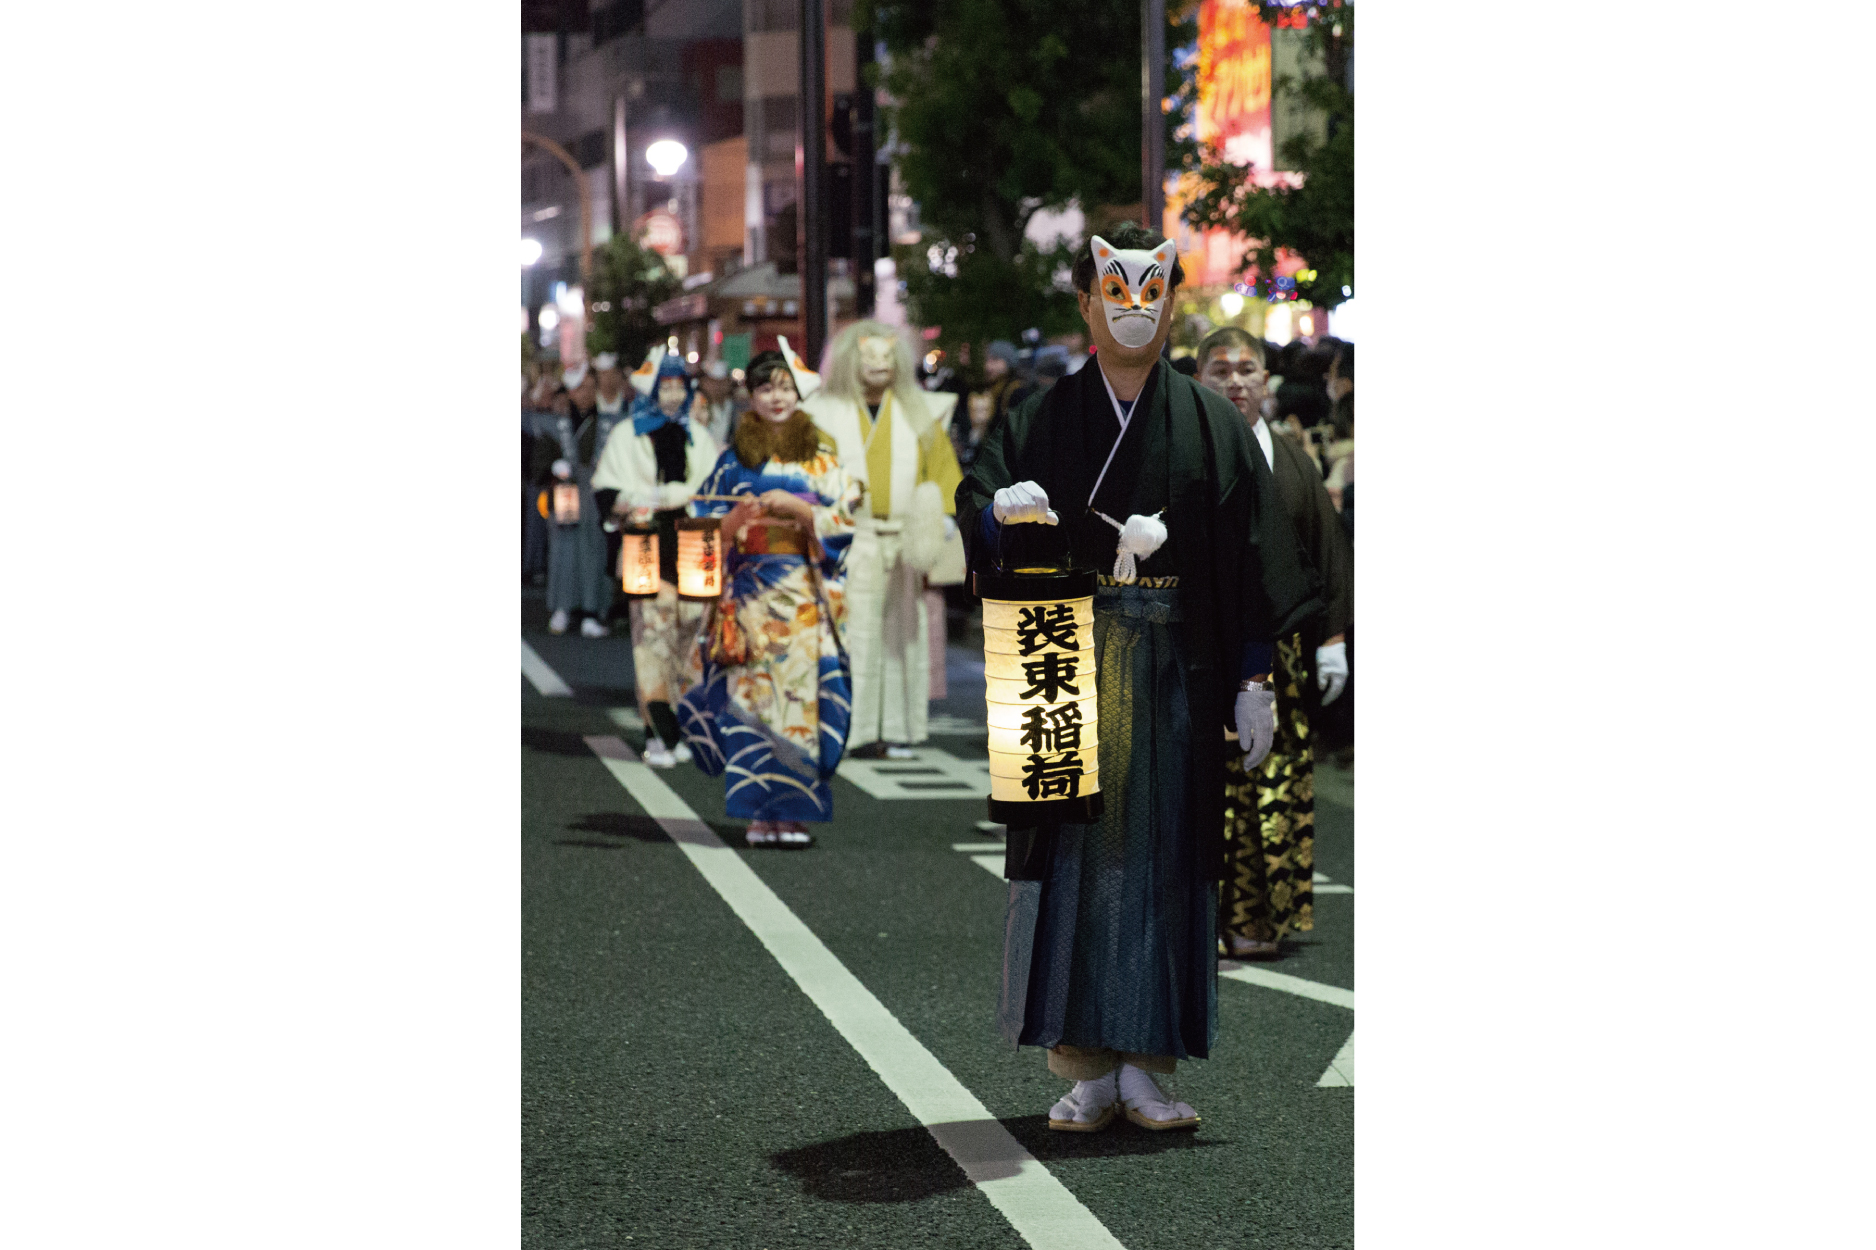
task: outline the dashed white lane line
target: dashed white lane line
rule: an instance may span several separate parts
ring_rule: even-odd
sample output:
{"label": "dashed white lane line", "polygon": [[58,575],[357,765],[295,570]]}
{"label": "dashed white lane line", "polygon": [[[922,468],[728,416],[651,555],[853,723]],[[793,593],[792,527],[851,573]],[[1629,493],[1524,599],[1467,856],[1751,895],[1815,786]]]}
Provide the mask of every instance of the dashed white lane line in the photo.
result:
{"label": "dashed white lane line", "polygon": [[680,797],[616,736],[588,736],[585,741],[632,797],[678,845],[696,869],[752,931],[781,966],[1034,1250],[1124,1250],[1120,1242],[891,1014],[733,850],[726,846]]}
{"label": "dashed white lane line", "polygon": [[1354,1083],[1354,1035],[1352,1031],[1348,1039],[1317,1083],[1317,1087],[1352,1087]]}
{"label": "dashed white lane line", "polygon": [[1353,991],[1256,966],[1222,959],[1219,966],[1219,976],[1268,989],[1279,991],[1352,1010],[1355,1005]]}
{"label": "dashed white lane line", "polygon": [[560,677],[523,639],[521,645],[521,666],[523,674],[543,697],[572,697],[573,691]]}

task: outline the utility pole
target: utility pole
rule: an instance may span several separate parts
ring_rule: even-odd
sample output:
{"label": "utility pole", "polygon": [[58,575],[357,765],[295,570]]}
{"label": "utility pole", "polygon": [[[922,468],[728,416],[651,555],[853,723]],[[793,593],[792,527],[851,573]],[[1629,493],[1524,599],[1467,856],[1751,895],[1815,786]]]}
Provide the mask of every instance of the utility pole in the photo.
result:
{"label": "utility pole", "polygon": [[1164,0],[1143,0],[1142,87],[1142,167],[1143,225],[1157,233],[1163,229],[1165,159],[1163,114],[1166,16]]}
{"label": "utility pole", "polygon": [[875,110],[874,88],[867,80],[867,71],[874,63],[875,45],[871,28],[856,30],[856,79],[851,117],[852,129],[852,277],[855,293],[855,317],[870,318],[875,310],[875,281],[874,264],[879,246],[874,233],[877,176],[877,145],[874,132]]}
{"label": "utility pole", "polygon": [[613,127],[613,174],[614,190],[613,229],[615,235],[624,236],[630,232],[632,217],[630,209],[629,150],[627,122],[627,99],[622,93],[615,97]]}
{"label": "utility pole", "polygon": [[800,114],[802,125],[802,182],[798,223],[801,239],[799,271],[801,276],[804,329],[802,354],[811,369],[816,368],[827,337],[828,218],[826,201],[825,107],[825,43],[824,0],[800,0]]}

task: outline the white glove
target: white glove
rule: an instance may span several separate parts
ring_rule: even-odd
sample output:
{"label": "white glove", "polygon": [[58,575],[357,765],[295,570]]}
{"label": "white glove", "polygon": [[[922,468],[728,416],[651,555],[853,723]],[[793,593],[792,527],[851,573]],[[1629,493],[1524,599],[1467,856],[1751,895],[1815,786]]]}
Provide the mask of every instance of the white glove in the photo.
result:
{"label": "white glove", "polygon": [[1323,691],[1321,702],[1325,706],[1335,701],[1344,690],[1349,674],[1345,641],[1338,641],[1319,647],[1316,652],[1316,667],[1319,690]]}
{"label": "white glove", "polygon": [[1243,763],[1247,773],[1261,763],[1271,750],[1275,731],[1275,692],[1259,688],[1238,693],[1235,708],[1235,717],[1240,748],[1244,751]]}
{"label": "white glove", "polygon": [[944,517],[944,540],[948,542],[958,533],[958,529],[955,518],[948,515]]}
{"label": "white glove", "polygon": [[1033,481],[1025,481],[997,490],[993,500],[993,514],[998,523],[1040,523],[1055,525],[1059,523],[1059,517],[1050,507],[1046,491]]}
{"label": "white glove", "polygon": [[561,458],[553,462],[551,469],[554,476],[563,480],[572,477],[572,466],[568,460]]}
{"label": "white glove", "polygon": [[1166,526],[1158,517],[1133,514],[1121,528],[1113,576],[1118,583],[1132,584],[1137,578],[1136,561],[1148,558],[1162,546],[1169,536]]}

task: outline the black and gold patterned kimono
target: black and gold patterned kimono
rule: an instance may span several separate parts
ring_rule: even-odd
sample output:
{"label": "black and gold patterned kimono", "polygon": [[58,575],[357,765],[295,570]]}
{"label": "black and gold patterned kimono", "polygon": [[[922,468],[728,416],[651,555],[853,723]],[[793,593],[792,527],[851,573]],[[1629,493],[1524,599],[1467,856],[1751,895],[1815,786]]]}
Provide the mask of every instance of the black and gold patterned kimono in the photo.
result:
{"label": "black and gold patterned kimono", "polygon": [[1219,914],[1220,932],[1263,942],[1313,928],[1313,716],[1320,714],[1320,698],[1315,681],[1314,656],[1320,642],[1346,630],[1352,619],[1352,551],[1321,477],[1303,449],[1282,432],[1272,431],[1273,475],[1280,504],[1321,584],[1322,614],[1278,642],[1272,673],[1277,695],[1277,728],[1271,751],[1248,777],[1238,754],[1229,755],[1224,765],[1226,865]]}
{"label": "black and gold patterned kimono", "polygon": [[[1249,445],[1250,433],[1231,404],[1162,364],[1153,368],[1123,430],[1095,360],[992,426],[957,494],[957,513],[973,569],[1031,567],[1066,546],[1070,564],[1108,574],[1115,565],[1117,533],[1096,511],[1118,518],[1163,512],[1168,542],[1139,563],[1137,582],[1120,586],[1104,575],[1094,600],[1094,629],[1102,814],[1096,823],[1010,829],[1006,875],[1011,878],[998,1023],[1007,1041],[1050,1048],[1051,1069],[1077,1080],[1082,1074],[1057,1062],[1072,1052],[1116,1052],[1150,1070],[1167,1071],[1178,1058],[1206,1058],[1216,1033],[1216,890],[1224,862],[1222,794],[1216,781],[1234,744],[1226,741],[1247,642],[1270,643],[1320,612],[1313,579],[1277,503],[1269,471]],[[1044,487],[1061,524],[996,526],[982,521],[998,489],[1026,479]]]}

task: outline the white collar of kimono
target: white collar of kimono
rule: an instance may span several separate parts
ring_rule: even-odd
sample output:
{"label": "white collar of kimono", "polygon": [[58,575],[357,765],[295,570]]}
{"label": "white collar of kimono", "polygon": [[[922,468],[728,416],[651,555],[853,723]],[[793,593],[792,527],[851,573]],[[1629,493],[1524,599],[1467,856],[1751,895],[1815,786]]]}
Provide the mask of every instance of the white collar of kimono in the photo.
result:
{"label": "white collar of kimono", "polygon": [[1109,468],[1128,427],[1133,412],[1138,410],[1139,405],[1145,394],[1144,386],[1127,409],[1123,409],[1102,367],[1101,368],[1098,352],[1096,356],[1097,368],[1121,428],[1090,494],[1088,504],[1090,508]]}
{"label": "white collar of kimono", "polygon": [[628,392],[623,391],[609,402],[604,396],[597,397],[597,408],[600,413],[610,416],[616,415],[622,411],[626,403]]}
{"label": "white collar of kimono", "polygon": [[1272,440],[1272,435],[1266,420],[1260,413],[1253,427],[1253,434],[1264,456],[1266,464],[1274,473],[1274,446]]}

